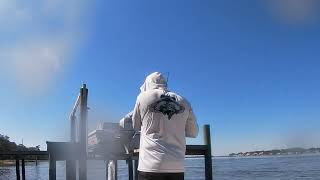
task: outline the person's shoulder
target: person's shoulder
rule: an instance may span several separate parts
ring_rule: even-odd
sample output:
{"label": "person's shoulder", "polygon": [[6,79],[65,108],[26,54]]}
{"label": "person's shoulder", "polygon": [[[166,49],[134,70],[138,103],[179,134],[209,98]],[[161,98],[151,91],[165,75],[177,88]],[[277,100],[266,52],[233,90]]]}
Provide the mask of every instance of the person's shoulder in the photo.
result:
{"label": "person's shoulder", "polygon": [[149,91],[142,92],[137,96],[137,100],[141,100],[144,99],[149,98],[155,94],[160,93],[156,90],[147,90]]}
{"label": "person's shoulder", "polygon": [[172,91],[168,91],[167,94],[170,94],[168,95],[173,96],[180,100],[185,100],[186,98],[180,94],[179,94],[176,92]]}
{"label": "person's shoulder", "polygon": [[191,105],[187,99],[188,98],[186,98],[180,94],[179,94],[175,92],[169,91],[171,92],[167,92],[172,96],[175,96],[177,100],[178,101],[183,103],[191,107]]}
{"label": "person's shoulder", "polygon": [[140,95],[139,93],[136,99],[136,103],[140,102],[144,95],[142,94],[145,92],[141,92]]}

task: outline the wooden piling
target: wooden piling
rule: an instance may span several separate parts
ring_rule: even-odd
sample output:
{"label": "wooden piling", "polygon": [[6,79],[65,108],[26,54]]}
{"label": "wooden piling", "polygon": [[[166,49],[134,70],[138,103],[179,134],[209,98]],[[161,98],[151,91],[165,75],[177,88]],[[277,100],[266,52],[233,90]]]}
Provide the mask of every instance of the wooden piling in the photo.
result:
{"label": "wooden piling", "polygon": [[204,125],[204,142],[207,147],[206,146],[205,157],[205,179],[207,180],[211,180],[213,179],[212,170],[212,162],[211,145],[211,141],[210,130],[210,126],[208,125]]}
{"label": "wooden piling", "polygon": [[106,175],[105,173],[106,180],[108,180],[108,176],[109,166],[109,160],[105,160],[106,168]]}
{"label": "wooden piling", "polygon": [[70,120],[70,142],[76,142],[76,117],[75,115],[71,115]]}
{"label": "wooden piling", "polygon": [[19,160],[20,159],[16,158],[16,179],[19,180],[20,180],[20,169]]}
{"label": "wooden piling", "polygon": [[118,178],[118,165],[117,160],[114,160],[115,170],[115,180],[119,179]]}
{"label": "wooden piling", "polygon": [[83,84],[82,88],[80,90],[80,127],[79,138],[80,150],[79,169],[79,180],[86,180],[87,178],[87,113],[88,109],[87,105],[88,89],[86,88],[86,84]]}
{"label": "wooden piling", "polygon": [[66,179],[69,180],[75,180],[76,178],[76,169],[75,164],[76,166],[76,161],[72,160],[66,160]]}
{"label": "wooden piling", "polygon": [[130,157],[127,161],[128,166],[128,170],[129,180],[133,180],[133,163],[131,158]]}
{"label": "wooden piling", "polygon": [[138,160],[134,160],[134,180],[138,180]]}
{"label": "wooden piling", "polygon": [[49,162],[49,180],[56,180],[56,160],[50,157]]}
{"label": "wooden piling", "polygon": [[22,180],[25,180],[25,161],[26,160],[22,159],[21,168],[22,166]]}
{"label": "wooden piling", "polygon": [[[66,163],[66,176],[67,180],[75,180],[76,178],[76,161],[74,160],[67,160]],[[70,117],[70,130],[71,128],[70,135],[70,142],[75,143],[76,141],[76,118],[74,114],[72,113]]]}

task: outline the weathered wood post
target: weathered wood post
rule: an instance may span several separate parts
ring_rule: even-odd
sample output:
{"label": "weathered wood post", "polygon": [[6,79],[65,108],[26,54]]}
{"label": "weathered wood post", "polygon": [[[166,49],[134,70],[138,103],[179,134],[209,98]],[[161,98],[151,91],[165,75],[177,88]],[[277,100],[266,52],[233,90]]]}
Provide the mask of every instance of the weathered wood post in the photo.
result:
{"label": "weathered wood post", "polygon": [[88,90],[86,87],[86,84],[83,84],[82,88],[80,90],[80,121],[79,140],[80,150],[79,169],[79,180],[86,180],[87,178],[87,114],[88,108],[87,106]]}
{"label": "weathered wood post", "polygon": [[118,180],[118,163],[117,159],[114,160],[115,170],[115,180]]}
{"label": "weathered wood post", "polygon": [[129,157],[128,161],[127,159],[128,166],[128,170],[129,180],[133,180],[133,163],[131,157]]}
{"label": "weathered wood post", "polygon": [[38,165],[38,156],[36,154],[35,158],[36,156],[35,162],[37,167]]}
{"label": "weathered wood post", "polygon": [[109,166],[109,160],[105,160],[106,168],[106,175],[105,173],[106,180],[108,180],[108,176]]}
{"label": "weathered wood post", "polygon": [[[75,180],[76,178],[76,161],[74,160],[67,160],[66,163],[66,179],[69,180]],[[70,116],[70,142],[72,143],[76,143],[76,120],[75,111],[73,111]],[[78,98],[76,103],[77,104],[78,102]]]}
{"label": "weathered wood post", "polygon": [[21,162],[22,170],[22,180],[25,180],[25,161],[26,160],[22,159],[22,164]]}
{"label": "weathered wood post", "polygon": [[16,159],[16,179],[19,180],[20,180],[20,169],[19,160],[17,156]]}
{"label": "weathered wood post", "polygon": [[205,153],[205,179],[207,180],[211,180],[213,179],[212,170],[212,161],[211,146],[211,142],[210,129],[210,125],[204,125],[204,142],[207,147]]}
{"label": "weathered wood post", "polygon": [[53,155],[49,154],[49,180],[56,180],[56,160],[51,156]]}
{"label": "weathered wood post", "polygon": [[70,141],[74,143],[75,141],[76,143],[76,117],[73,113],[70,117],[70,127],[71,125],[70,134]]}
{"label": "weathered wood post", "polygon": [[138,160],[135,159],[134,162],[134,179],[137,180],[138,180]]}

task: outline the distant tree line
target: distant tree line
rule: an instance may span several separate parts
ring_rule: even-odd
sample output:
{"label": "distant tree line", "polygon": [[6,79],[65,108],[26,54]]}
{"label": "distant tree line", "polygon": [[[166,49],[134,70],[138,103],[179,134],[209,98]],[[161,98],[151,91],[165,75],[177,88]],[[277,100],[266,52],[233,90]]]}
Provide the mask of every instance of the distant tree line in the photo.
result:
{"label": "distant tree line", "polygon": [[309,154],[320,153],[320,148],[311,148],[307,149],[303,148],[296,147],[298,148],[279,149],[270,150],[266,151],[255,151],[247,152],[233,153],[228,155],[231,156],[257,156],[274,155],[283,155],[300,154]]}
{"label": "distant tree line", "polygon": [[6,135],[4,135],[0,134],[0,152],[3,151],[3,152],[6,151],[40,151],[40,146],[31,147],[27,147],[22,144],[18,144],[18,146],[15,142],[11,142],[9,137]]}

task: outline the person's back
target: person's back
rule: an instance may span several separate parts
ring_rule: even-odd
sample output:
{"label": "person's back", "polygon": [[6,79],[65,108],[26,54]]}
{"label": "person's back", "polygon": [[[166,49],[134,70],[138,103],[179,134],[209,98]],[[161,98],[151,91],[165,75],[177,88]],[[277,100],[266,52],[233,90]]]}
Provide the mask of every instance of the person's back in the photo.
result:
{"label": "person's back", "polygon": [[168,92],[165,80],[160,73],[153,73],[147,77],[146,81],[141,89],[141,94],[138,96],[135,108],[133,112],[133,125],[136,130],[141,129],[140,149],[139,158],[139,165],[138,170],[143,173],[161,173],[162,175],[165,173],[179,173],[183,175],[184,169],[184,162],[186,143],[185,137],[195,137],[198,132],[198,127],[190,104],[182,97],[173,92]]}

